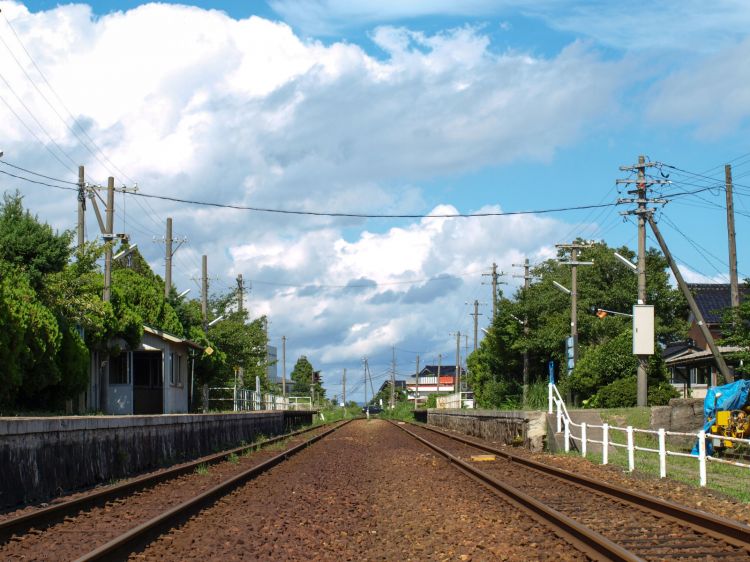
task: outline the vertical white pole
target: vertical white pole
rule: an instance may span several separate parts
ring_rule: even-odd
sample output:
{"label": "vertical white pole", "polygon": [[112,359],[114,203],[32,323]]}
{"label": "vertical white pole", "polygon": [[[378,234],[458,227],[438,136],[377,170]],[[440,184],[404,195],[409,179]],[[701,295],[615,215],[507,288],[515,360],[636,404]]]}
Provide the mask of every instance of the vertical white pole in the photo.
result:
{"label": "vertical white pole", "polygon": [[587,451],[587,426],[585,422],[581,422],[581,453],[583,457],[586,457]]}
{"label": "vertical white pole", "polygon": [[704,430],[701,430],[698,435],[699,455],[699,462],[700,484],[701,487],[705,487],[707,484],[706,467],[706,435]]}
{"label": "vertical white pole", "polygon": [[553,412],[553,384],[549,383],[551,384],[548,384],[548,414],[552,414]]}
{"label": "vertical white pole", "polygon": [[569,419],[566,417],[564,420],[564,449],[566,453],[570,451],[570,434]]}
{"label": "vertical white pole", "polygon": [[660,475],[660,478],[666,478],[666,447],[665,432],[664,428],[659,428],[658,432],[659,446]]}
{"label": "vertical white pole", "polygon": [[602,464],[607,466],[608,462],[608,458],[609,436],[609,425],[606,423],[604,423],[602,429],[602,439],[603,443],[602,456]]}
{"label": "vertical white pole", "polygon": [[555,401],[555,402],[557,409],[557,433],[561,432],[562,430],[562,410],[559,401]]}
{"label": "vertical white pole", "polygon": [[635,453],[633,435],[633,427],[628,425],[626,429],[627,435],[628,463],[630,472],[634,471],[635,467],[634,454]]}

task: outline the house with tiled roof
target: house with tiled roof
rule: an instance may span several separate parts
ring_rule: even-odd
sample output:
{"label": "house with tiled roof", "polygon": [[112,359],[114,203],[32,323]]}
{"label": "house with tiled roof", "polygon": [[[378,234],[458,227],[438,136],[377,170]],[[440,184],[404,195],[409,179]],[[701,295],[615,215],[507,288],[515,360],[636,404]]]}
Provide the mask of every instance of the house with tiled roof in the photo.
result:
{"label": "house with tiled roof", "polygon": [[[692,312],[689,317],[690,325],[687,342],[678,342],[671,344],[661,353],[671,374],[671,383],[686,394],[690,391],[692,397],[703,397],[708,386],[716,385],[718,373],[713,356]],[[717,342],[722,338],[721,327],[724,313],[731,307],[730,284],[688,284],[711,335]],[[742,283],[740,287],[740,300],[750,295],[750,287]],[[719,350],[724,354],[740,351],[737,347],[719,345]],[[725,356],[729,367],[732,368],[731,360]]]}

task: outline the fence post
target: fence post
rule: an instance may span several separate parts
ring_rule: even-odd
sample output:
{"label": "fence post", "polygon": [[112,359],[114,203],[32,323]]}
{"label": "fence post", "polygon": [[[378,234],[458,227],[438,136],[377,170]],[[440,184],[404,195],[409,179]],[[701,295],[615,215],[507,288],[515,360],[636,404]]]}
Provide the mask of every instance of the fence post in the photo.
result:
{"label": "fence post", "polygon": [[[553,384],[551,383],[549,384],[548,385],[548,414],[553,414]],[[560,431],[558,428],[558,432]]]}
{"label": "fence post", "polygon": [[556,400],[555,404],[557,408],[557,433],[560,433],[562,430],[562,410],[560,406],[560,402]]}
{"label": "fence post", "polygon": [[659,446],[660,478],[666,478],[666,437],[664,428],[659,428],[658,432]]}
{"label": "fence post", "polygon": [[564,420],[564,449],[566,453],[570,451],[570,434],[569,419],[566,417]]}
{"label": "fence post", "polygon": [[635,467],[634,454],[635,454],[633,434],[633,427],[628,425],[626,429],[627,435],[628,464],[630,472],[634,471]]}
{"label": "fence post", "polygon": [[706,469],[706,434],[704,430],[701,430],[698,435],[699,457],[700,486],[704,488],[707,484]]}
{"label": "fence post", "polygon": [[583,457],[586,457],[587,451],[587,426],[585,422],[581,422],[581,452]]}
{"label": "fence post", "polygon": [[609,436],[609,425],[606,423],[604,423],[602,429],[602,447],[603,445],[602,454],[602,464],[607,466],[608,462],[608,458]]}

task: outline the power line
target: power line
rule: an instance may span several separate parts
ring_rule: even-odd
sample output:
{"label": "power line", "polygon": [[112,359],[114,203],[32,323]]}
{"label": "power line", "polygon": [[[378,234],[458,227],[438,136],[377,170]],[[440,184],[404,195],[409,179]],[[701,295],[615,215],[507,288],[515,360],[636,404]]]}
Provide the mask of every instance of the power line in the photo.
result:
{"label": "power line", "polygon": [[60,179],[45,175],[10,163],[5,160],[0,160],[0,164],[2,164],[24,172],[40,177],[53,181],[78,186],[77,182],[74,182]]}

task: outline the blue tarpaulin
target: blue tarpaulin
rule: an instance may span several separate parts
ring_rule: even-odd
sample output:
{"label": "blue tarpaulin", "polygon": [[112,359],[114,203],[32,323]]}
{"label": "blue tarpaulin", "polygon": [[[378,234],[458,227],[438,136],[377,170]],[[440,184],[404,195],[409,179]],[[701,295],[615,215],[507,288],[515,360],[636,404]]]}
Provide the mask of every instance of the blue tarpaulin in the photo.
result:
{"label": "blue tarpaulin", "polygon": [[[739,380],[739,381],[721,386],[715,387],[710,387],[707,391],[704,403],[704,431],[710,432],[712,426],[714,425],[717,411],[732,410],[739,410],[749,403],[748,397],[750,396],[750,380]],[[711,441],[707,439],[706,450],[707,454],[711,454],[713,449]],[[698,455],[698,443],[692,449],[692,454]]]}

